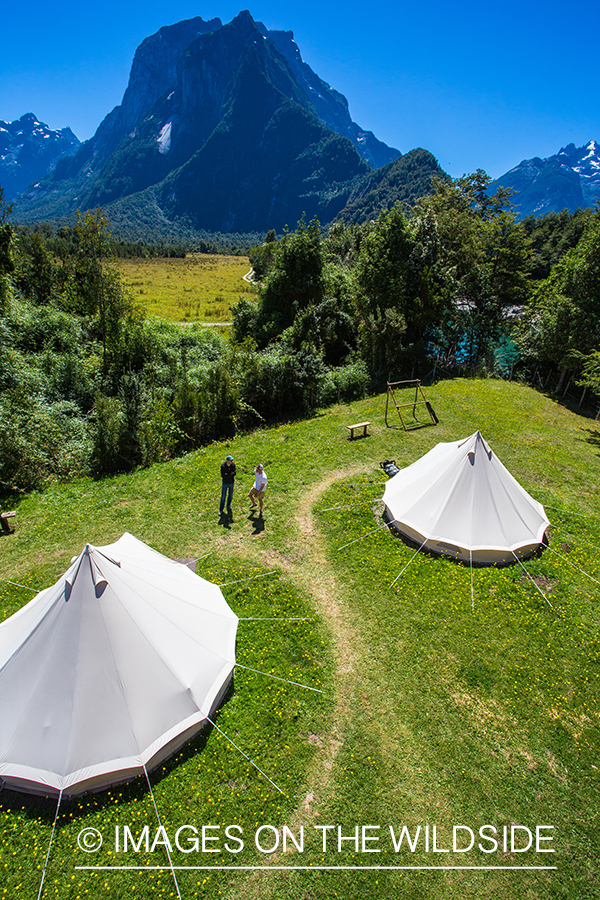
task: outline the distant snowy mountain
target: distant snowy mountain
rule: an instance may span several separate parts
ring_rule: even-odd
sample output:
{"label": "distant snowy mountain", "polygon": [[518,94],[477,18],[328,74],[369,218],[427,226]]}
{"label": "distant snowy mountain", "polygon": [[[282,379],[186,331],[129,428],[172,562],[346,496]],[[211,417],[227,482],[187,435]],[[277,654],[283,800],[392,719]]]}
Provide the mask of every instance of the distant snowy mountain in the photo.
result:
{"label": "distant snowy mountain", "polygon": [[69,127],[59,130],[52,130],[45,124],[38,121],[35,115],[28,113],[11,123],[0,120],[0,185],[4,188],[6,200],[11,200],[31,183],[40,179],[51,171],[59,159],[66,155],[73,155],[81,144]]}
{"label": "distant snowy mountain", "polygon": [[579,149],[572,143],[561,149],[556,155],[543,159],[537,157],[523,161],[517,166],[499,178],[494,185],[512,189],[515,193],[512,199],[521,218],[530,215],[542,215],[548,212],[590,207],[600,200],[600,148],[596,141],[592,140]]}

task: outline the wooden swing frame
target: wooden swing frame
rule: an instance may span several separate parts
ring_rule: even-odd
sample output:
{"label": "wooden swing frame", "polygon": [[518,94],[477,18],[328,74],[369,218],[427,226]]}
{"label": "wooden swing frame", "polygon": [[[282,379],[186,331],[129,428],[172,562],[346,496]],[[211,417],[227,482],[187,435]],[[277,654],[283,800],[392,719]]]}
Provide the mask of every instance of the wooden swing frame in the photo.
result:
{"label": "wooden swing frame", "polygon": [[[430,403],[425,396],[420,379],[411,379],[409,380],[394,382],[387,382],[387,393],[386,398],[385,421],[387,427],[394,427],[388,423],[388,413],[390,396],[395,407],[405,432],[430,425],[438,425],[438,420],[432,408]],[[398,404],[394,391],[402,386],[404,388],[409,388],[414,387],[415,391],[414,401]],[[416,415],[416,408],[422,405],[426,406],[430,421],[418,422]],[[407,409],[412,407],[412,416],[416,424],[408,424],[402,414],[402,409]]]}

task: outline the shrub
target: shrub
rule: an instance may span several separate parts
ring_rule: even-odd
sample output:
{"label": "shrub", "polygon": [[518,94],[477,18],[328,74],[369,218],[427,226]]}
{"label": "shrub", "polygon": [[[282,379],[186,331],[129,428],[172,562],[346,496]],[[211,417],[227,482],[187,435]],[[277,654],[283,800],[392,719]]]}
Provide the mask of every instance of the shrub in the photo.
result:
{"label": "shrub", "polygon": [[88,463],[91,448],[85,421],[80,415],[76,405],[66,400],[49,404],[41,398],[32,396],[21,390],[4,391],[0,399],[0,482],[26,491],[42,487],[48,480],[63,480],[88,472]]}

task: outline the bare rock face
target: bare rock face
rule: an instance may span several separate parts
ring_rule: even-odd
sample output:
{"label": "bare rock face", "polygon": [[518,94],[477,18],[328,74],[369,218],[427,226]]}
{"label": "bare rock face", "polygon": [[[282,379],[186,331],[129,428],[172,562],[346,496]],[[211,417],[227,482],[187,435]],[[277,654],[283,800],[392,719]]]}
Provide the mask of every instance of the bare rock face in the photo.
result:
{"label": "bare rock face", "polygon": [[215,31],[223,26],[219,17],[207,22],[199,17],[161,28],[153,35],[145,39],[137,49],[133,61],[128,85],[121,104],[104,119],[93,138],[99,155],[104,156],[113,151],[121,140],[134,130],[139,120],[165,92],[169,91],[175,83],[178,62],[186,47],[201,34]]}
{"label": "bare rock face", "polygon": [[53,169],[59,159],[75,153],[81,144],[69,127],[58,130],[51,130],[46,124],[39,122],[34,114],[28,113],[13,122],[0,121],[0,185],[4,188],[6,200],[11,200],[31,183],[42,178]]}

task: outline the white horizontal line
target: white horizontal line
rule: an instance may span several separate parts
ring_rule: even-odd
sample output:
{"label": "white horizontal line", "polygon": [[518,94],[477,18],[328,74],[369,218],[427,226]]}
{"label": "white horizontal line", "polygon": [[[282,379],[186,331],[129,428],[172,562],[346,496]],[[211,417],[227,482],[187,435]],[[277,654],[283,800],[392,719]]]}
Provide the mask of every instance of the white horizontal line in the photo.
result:
{"label": "white horizontal line", "polygon": [[348,870],[394,871],[399,870],[476,870],[480,871],[499,870],[524,871],[535,870],[556,870],[558,866],[425,866],[412,865],[398,866],[342,865],[338,866],[318,865],[291,866],[275,865],[230,865],[184,866],[180,865],[168,866],[75,866],[75,870],[106,871],[110,870],[171,871],[171,868],[178,870],[200,870],[205,871],[220,870],[287,871],[308,871],[325,870],[329,871]]}

